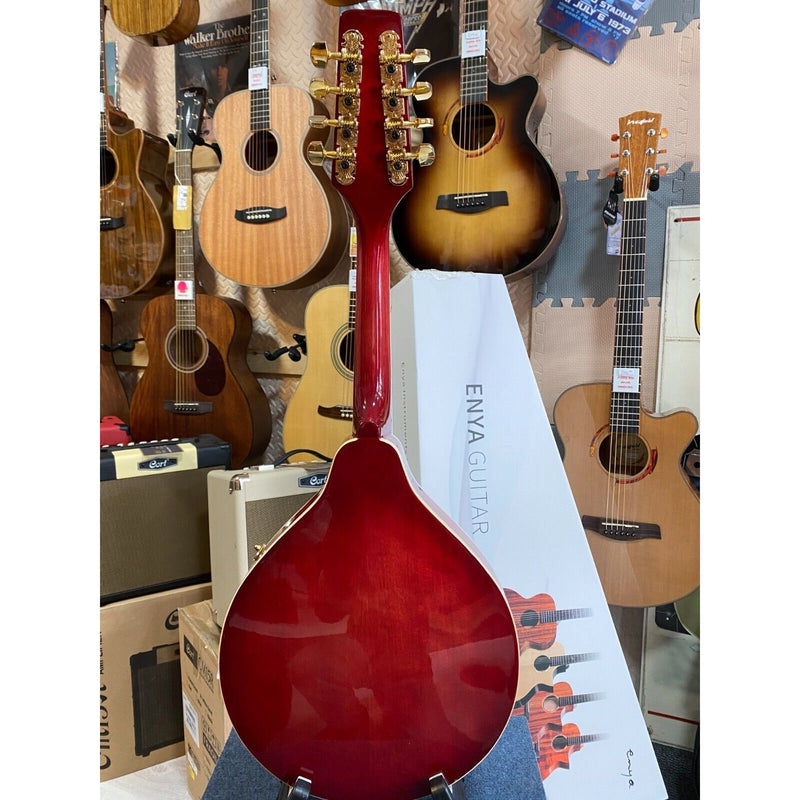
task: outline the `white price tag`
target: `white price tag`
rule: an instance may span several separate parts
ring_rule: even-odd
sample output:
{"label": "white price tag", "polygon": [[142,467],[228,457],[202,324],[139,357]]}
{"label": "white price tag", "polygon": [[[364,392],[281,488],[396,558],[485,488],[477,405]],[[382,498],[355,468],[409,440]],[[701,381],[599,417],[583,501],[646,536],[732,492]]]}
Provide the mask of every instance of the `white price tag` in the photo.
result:
{"label": "white price tag", "polygon": [[248,88],[251,90],[267,88],[269,84],[269,72],[268,67],[264,66],[252,67],[248,69]]}
{"label": "white price tag", "polygon": [[356,276],[357,270],[351,269],[349,272],[349,292],[356,292]]}
{"label": "white price tag", "polygon": [[486,30],[476,30],[466,31],[462,34],[461,45],[461,54],[462,58],[481,56],[485,55],[486,51]]}
{"label": "white price tag", "polygon": [[99,95],[100,103],[100,109],[99,109],[101,113],[105,112],[105,94],[101,91]]}
{"label": "white price tag", "polygon": [[613,373],[613,391],[624,393],[637,393],[639,390],[639,376],[640,370],[637,368],[614,368]]}
{"label": "white price tag", "polygon": [[174,285],[175,299],[188,300],[194,299],[194,282],[191,280],[176,280]]}
{"label": "white price tag", "polygon": [[622,214],[618,210],[615,224],[607,227],[607,238],[606,251],[608,255],[620,255],[621,251],[621,238]]}
{"label": "white price tag", "polygon": [[196,710],[184,692],[182,692],[183,708],[183,716],[186,729],[192,736],[197,746],[199,747],[199,734],[198,715]]}
{"label": "white price tag", "polygon": [[189,187],[184,185],[178,185],[176,195],[176,210],[183,211],[187,210],[189,206]]}

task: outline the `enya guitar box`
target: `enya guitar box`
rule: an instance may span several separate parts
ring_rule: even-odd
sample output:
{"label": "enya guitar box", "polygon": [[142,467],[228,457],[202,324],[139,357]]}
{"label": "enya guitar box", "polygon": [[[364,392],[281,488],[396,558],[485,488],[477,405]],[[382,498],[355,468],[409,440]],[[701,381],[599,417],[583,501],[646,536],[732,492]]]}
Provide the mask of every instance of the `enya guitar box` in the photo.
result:
{"label": "enya guitar box", "polygon": [[[391,289],[393,427],[406,452],[411,470],[429,496],[475,540],[509,598],[521,645],[520,678],[515,713],[527,718],[548,800],[606,799],[663,800],[667,795],[643,716],[524,345],[503,276],[426,270],[412,272]],[[546,697],[551,696],[554,709],[547,711]]]}
{"label": "enya guitar box", "polygon": [[210,582],[143,596],[108,604],[100,608],[100,781],[106,781],[180,756],[184,753],[181,689],[178,609],[208,599],[211,594]]}
{"label": "enya guitar box", "polygon": [[224,705],[218,678],[218,658],[221,627],[217,624],[211,601],[204,601],[179,609],[180,661],[187,785],[190,793],[195,800],[201,799],[232,726]]}

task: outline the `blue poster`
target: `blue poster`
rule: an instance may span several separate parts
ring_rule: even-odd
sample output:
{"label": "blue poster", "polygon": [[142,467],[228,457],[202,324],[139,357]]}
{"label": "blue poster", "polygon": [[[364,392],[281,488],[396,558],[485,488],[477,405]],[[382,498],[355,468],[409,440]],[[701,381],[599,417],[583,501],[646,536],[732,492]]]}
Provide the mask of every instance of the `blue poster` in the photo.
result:
{"label": "blue poster", "polygon": [[615,62],[620,50],[633,33],[639,21],[650,5],[651,0],[548,0],[538,19],[538,24],[609,64]]}

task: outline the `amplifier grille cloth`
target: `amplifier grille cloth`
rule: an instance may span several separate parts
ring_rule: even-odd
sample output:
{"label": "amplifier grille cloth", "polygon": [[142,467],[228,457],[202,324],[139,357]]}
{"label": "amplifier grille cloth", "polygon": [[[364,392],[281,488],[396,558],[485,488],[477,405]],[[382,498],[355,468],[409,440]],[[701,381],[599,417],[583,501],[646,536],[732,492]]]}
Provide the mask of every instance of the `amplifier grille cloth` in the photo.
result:
{"label": "amplifier grille cloth", "polygon": [[292,495],[245,502],[248,559],[248,569],[253,566],[255,559],[255,546],[267,544],[290,517],[315,495],[306,493]]}

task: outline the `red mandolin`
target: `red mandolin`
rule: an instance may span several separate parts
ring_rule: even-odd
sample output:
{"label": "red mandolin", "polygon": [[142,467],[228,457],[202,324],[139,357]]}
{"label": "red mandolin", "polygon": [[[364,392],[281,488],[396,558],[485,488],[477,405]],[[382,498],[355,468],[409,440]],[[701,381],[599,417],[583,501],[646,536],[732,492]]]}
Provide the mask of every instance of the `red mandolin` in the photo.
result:
{"label": "red mandolin", "polygon": [[426,154],[410,151],[404,63],[425,53],[403,54],[401,17],[396,11],[346,10],[339,19],[340,52],[324,52],[339,63],[338,85],[328,89],[338,96],[334,151],[311,143],[309,159],[333,158],[332,179],[353,210],[358,241],[354,375],[354,436],[337,449],[325,487],[281,529],[242,583],[228,610],[220,640],[219,675],[227,711],[243,744],[265,768],[288,785],[310,780],[309,792],[327,800],[373,798],[409,800],[430,793],[431,781],[453,783],[478,764],[495,744],[512,713],[518,673],[518,647],[513,620],[503,592],[467,536],[424,495],[409,472],[400,444],[390,433],[389,272],[388,230],[393,208],[412,183],[409,160]]}

